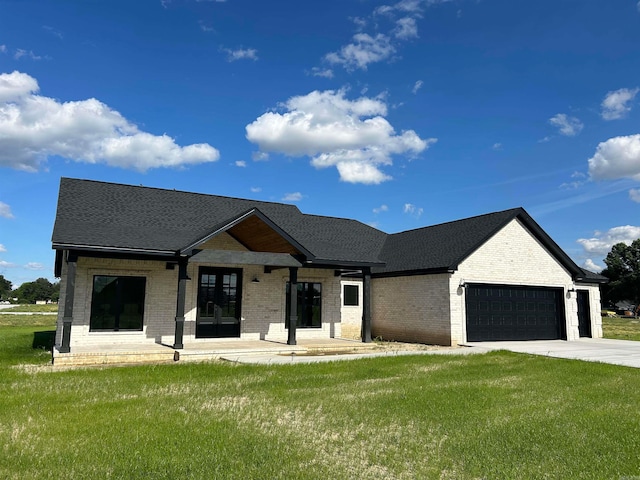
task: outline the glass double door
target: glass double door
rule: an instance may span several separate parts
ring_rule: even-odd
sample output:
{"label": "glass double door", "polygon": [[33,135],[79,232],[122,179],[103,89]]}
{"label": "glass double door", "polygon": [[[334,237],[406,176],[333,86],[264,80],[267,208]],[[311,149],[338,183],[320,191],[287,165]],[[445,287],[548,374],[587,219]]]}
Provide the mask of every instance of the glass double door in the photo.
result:
{"label": "glass double door", "polygon": [[241,304],[242,292],[242,269],[234,269],[201,267],[199,271],[198,298],[198,311],[196,325],[196,338],[240,337]]}

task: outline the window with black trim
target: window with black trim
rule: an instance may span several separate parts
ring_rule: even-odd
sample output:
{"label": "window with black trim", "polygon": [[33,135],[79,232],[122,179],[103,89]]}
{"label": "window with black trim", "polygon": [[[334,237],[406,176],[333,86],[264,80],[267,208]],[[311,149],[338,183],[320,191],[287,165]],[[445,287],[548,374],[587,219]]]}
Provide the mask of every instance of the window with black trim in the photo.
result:
{"label": "window with black trim", "polygon": [[144,307],[146,284],[146,277],[94,275],[93,286],[90,323],[90,331],[141,331],[143,327]]}
{"label": "window with black trim", "polygon": [[359,306],[359,285],[343,285],[343,306]]}
{"label": "window with black trim", "polygon": [[[299,282],[297,285],[297,311],[298,317],[297,324],[297,328],[317,328],[321,327],[321,314],[322,292],[322,287],[321,283]],[[290,285],[287,281],[286,288],[287,293],[286,298],[286,320],[288,320],[290,313]],[[285,320],[285,326],[288,326],[288,322]]]}

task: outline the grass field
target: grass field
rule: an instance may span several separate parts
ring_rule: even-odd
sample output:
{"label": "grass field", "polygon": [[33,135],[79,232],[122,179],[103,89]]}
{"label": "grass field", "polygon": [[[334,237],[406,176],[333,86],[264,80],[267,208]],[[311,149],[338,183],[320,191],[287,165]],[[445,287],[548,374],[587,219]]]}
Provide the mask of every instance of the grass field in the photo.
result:
{"label": "grass field", "polygon": [[640,341],[640,319],[618,318],[603,317],[603,336],[607,338]]}
{"label": "grass field", "polygon": [[41,305],[29,304],[24,305],[18,305],[6,309],[0,310],[0,312],[23,312],[46,313],[58,313],[58,305],[56,304]]}
{"label": "grass field", "polygon": [[636,369],[499,352],[485,355],[396,357],[307,365],[275,366],[243,366],[225,363],[180,364],[58,370],[48,366],[49,352],[31,349],[34,331],[49,330],[54,324],[34,321],[29,325],[0,327],[0,479],[48,478],[209,479],[375,479],[412,478],[428,479],[613,478],[640,476],[640,376]]}

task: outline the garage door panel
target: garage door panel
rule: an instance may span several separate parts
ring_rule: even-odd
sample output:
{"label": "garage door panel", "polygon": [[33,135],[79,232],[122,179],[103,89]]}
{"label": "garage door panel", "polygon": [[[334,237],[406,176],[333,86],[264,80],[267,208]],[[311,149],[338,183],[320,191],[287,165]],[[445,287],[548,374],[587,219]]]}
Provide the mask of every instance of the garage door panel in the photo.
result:
{"label": "garage door panel", "polygon": [[565,321],[562,300],[562,289],[535,287],[519,287],[504,285],[491,286],[476,284],[466,286],[467,335],[468,341],[478,341],[555,339],[562,338],[563,334],[562,327]]}

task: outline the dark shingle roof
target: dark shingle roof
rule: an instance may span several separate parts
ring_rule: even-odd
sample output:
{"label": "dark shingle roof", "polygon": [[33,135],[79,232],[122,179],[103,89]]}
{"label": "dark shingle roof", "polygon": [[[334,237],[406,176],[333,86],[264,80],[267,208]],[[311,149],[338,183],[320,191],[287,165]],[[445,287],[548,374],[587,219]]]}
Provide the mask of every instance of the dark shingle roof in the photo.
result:
{"label": "dark shingle roof", "polygon": [[52,241],[55,245],[65,245],[167,252],[176,252],[216,230],[232,219],[252,209],[257,209],[314,255],[317,260],[375,263],[386,234],[354,220],[336,219],[302,214],[296,206],[283,204],[162,189],[66,178],[62,178]]}
{"label": "dark shingle roof", "polygon": [[373,272],[378,275],[419,272],[455,271],[460,263],[508,223],[517,218],[574,277],[581,277],[582,271],[566,254],[522,208],[516,208],[418,229],[389,235],[379,258],[387,265],[374,268]]}
{"label": "dark shingle roof", "polygon": [[403,232],[389,235],[381,253],[380,258],[386,263],[386,267],[373,269],[378,274],[393,272],[433,270],[454,270],[460,262],[481,245],[492,235],[520,213],[522,209],[508,210]]}
{"label": "dark shingle roof", "polygon": [[84,180],[62,178],[52,241],[55,248],[82,247],[104,249],[126,249],[151,252],[176,253],[211,234],[252,209],[256,209],[283,232],[315,257],[313,262],[340,265],[374,265],[373,275],[390,275],[455,270],[460,263],[514,218],[518,218],[529,230],[576,279],[587,277],[593,281],[602,276],[580,269],[521,207],[390,235],[355,220],[304,214],[296,206],[277,203]]}
{"label": "dark shingle roof", "polygon": [[580,268],[583,274],[582,283],[607,283],[611,280],[609,278],[597,273],[588,270],[583,268]]}

